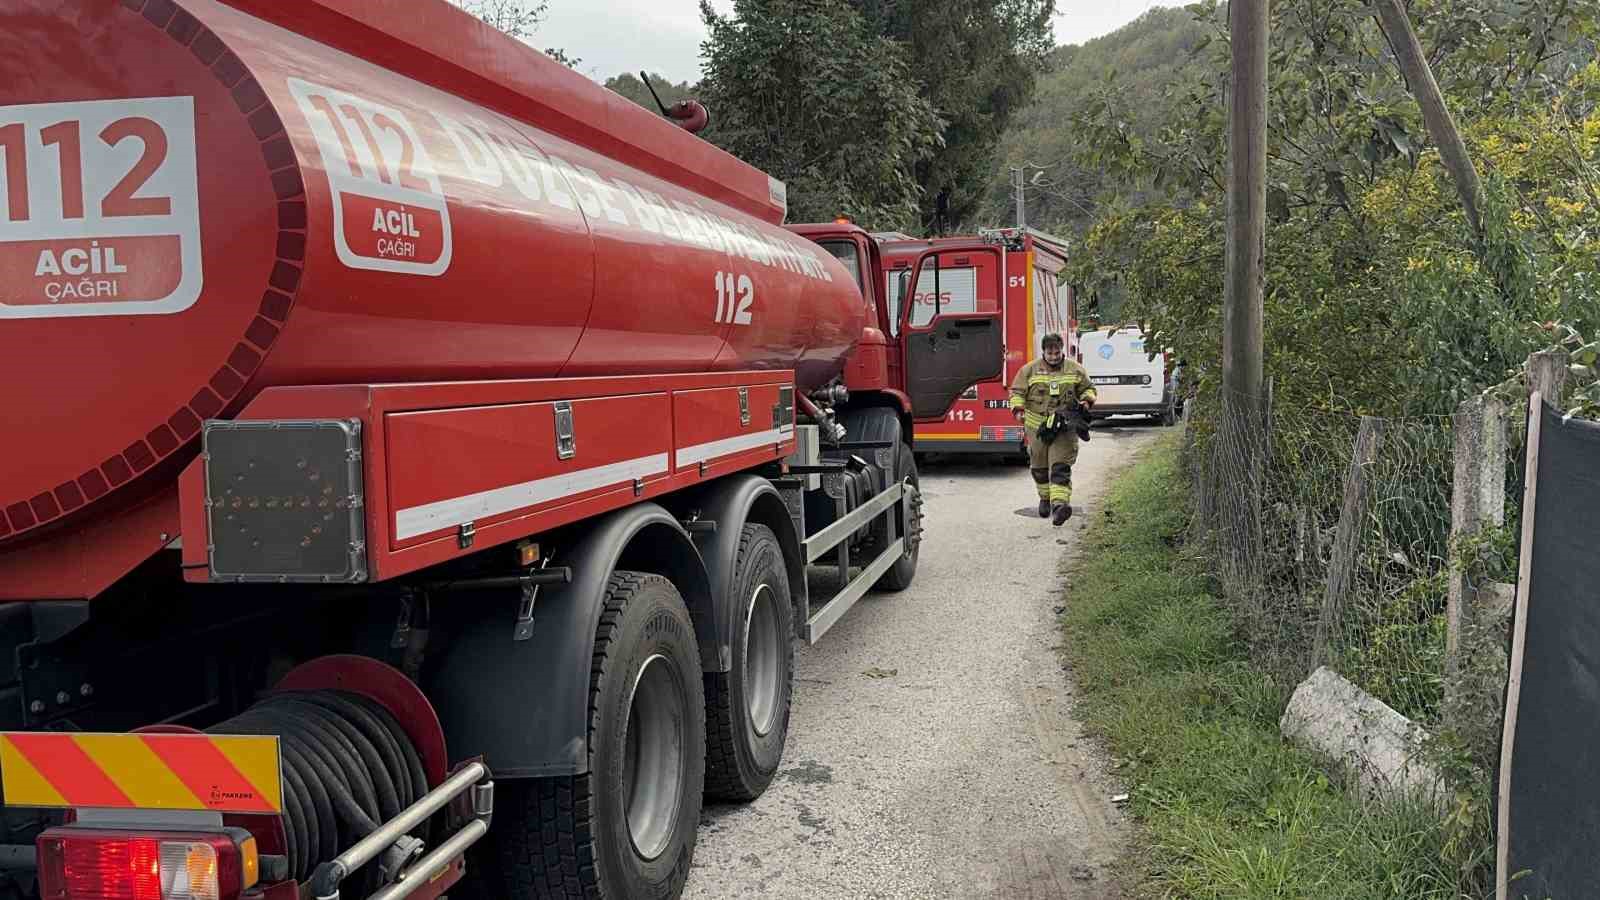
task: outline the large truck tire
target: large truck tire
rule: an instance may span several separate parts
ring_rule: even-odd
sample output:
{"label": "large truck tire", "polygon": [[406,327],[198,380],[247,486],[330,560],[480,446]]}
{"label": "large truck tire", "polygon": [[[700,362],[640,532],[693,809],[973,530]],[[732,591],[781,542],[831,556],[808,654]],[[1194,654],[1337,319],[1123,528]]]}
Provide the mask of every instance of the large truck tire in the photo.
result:
{"label": "large truck tire", "polygon": [[706,713],[706,795],[717,799],[749,802],[765,792],[780,765],[789,723],[794,667],[794,610],[781,546],[769,526],[751,522],[742,528],[731,585],[736,627],[732,642],[733,654],[730,672],[704,674]]}
{"label": "large truck tire", "polygon": [[590,683],[589,772],[579,776],[539,779],[511,785],[506,802],[497,806],[492,832],[496,838],[501,896],[514,898],[597,898],[676,897],[682,891],[690,866],[701,809],[705,760],[704,701],[694,627],[681,596],[671,582],[655,574],[619,571],[610,578],[595,641]]}
{"label": "large truck tire", "polygon": [[[909,587],[915,578],[918,562],[923,511],[923,500],[919,490],[909,502],[908,516],[907,551],[880,578],[874,587],[878,590],[888,592],[902,591]],[[917,466],[909,447],[903,443],[899,445],[897,471],[902,480],[909,479],[913,486],[919,486]]]}

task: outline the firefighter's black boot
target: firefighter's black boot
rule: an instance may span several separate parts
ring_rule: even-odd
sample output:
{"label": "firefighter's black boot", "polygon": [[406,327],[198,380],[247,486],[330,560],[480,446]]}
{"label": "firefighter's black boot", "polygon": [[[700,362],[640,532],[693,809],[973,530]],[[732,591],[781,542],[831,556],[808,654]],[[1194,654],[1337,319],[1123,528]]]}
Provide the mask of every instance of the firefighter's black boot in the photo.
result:
{"label": "firefighter's black boot", "polygon": [[1048,499],[1041,499],[1039,502],[1038,513],[1041,518],[1046,518],[1050,516],[1052,508],[1051,503]]}
{"label": "firefighter's black boot", "polygon": [[1057,504],[1053,507],[1052,524],[1056,526],[1061,526],[1072,516],[1072,509],[1070,505],[1064,503],[1062,504]]}

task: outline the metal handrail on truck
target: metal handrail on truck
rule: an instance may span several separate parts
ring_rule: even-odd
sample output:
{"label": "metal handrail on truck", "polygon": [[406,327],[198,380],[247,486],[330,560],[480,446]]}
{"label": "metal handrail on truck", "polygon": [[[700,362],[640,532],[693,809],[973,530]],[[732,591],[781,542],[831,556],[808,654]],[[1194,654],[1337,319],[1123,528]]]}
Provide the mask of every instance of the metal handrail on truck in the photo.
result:
{"label": "metal handrail on truck", "polygon": [[393,882],[371,896],[368,900],[399,900],[414,893],[488,832],[493,806],[494,785],[488,767],[480,761],[469,764],[334,859],[322,863],[313,875],[311,886],[316,900],[341,900],[340,884],[351,874],[384,854],[411,831],[454,800],[470,792],[473,818],[433,850],[397,874]]}
{"label": "metal handrail on truck", "polygon": [[[808,643],[814,643],[836,623],[907,550],[904,521],[896,523],[896,516],[889,516],[890,538],[884,550],[838,593],[807,619],[805,636]],[[889,487],[869,501],[804,541],[807,564],[813,563],[837,547],[841,571],[848,574],[849,552],[846,541],[854,532],[903,499],[909,503],[918,489],[908,478]]]}

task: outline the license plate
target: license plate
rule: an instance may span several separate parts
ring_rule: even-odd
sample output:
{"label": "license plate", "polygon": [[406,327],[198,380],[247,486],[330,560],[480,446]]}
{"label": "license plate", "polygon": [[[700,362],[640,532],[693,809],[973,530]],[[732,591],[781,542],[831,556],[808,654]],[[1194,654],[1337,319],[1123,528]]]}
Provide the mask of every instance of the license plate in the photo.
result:
{"label": "license plate", "polygon": [[1120,379],[1115,376],[1093,376],[1091,380],[1095,385],[1112,385],[1120,383]]}

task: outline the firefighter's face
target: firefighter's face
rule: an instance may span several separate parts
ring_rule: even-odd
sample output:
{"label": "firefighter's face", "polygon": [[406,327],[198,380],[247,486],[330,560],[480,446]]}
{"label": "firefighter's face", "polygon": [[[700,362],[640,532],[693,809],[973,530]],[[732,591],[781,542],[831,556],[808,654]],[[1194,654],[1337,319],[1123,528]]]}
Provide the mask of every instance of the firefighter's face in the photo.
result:
{"label": "firefighter's face", "polygon": [[1064,351],[1062,346],[1054,344],[1050,344],[1043,347],[1043,353],[1045,361],[1052,367],[1060,365],[1064,357]]}

